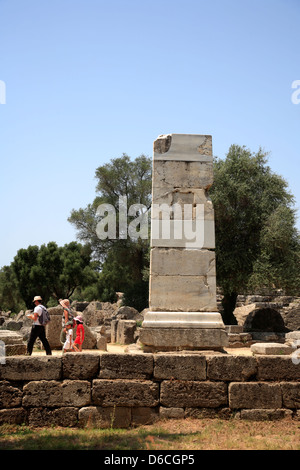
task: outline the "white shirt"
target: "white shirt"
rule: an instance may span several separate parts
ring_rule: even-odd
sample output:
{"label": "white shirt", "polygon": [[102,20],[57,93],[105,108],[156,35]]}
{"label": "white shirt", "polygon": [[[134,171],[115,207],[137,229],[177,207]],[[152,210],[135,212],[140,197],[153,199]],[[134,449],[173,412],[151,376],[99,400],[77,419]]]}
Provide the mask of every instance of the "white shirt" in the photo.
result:
{"label": "white shirt", "polygon": [[[42,308],[40,306],[36,306],[34,309],[34,313],[37,313],[39,317],[42,313]],[[32,324],[37,325],[41,325],[38,318],[32,322],[34,323]]]}

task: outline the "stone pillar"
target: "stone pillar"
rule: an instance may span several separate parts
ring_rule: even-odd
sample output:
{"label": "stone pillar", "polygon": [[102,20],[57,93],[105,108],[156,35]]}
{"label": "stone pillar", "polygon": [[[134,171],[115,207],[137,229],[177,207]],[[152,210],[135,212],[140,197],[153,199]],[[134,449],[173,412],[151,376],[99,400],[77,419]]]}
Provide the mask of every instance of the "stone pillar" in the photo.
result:
{"label": "stone pillar", "polygon": [[154,145],[152,193],[150,278],[149,310],[145,315],[140,334],[140,340],[147,352],[181,350],[222,349],[227,343],[227,334],[220,314],[217,310],[216,293],[214,214],[212,203],[208,195],[208,190],[213,182],[212,137],[205,135],[168,134],[159,136]]}

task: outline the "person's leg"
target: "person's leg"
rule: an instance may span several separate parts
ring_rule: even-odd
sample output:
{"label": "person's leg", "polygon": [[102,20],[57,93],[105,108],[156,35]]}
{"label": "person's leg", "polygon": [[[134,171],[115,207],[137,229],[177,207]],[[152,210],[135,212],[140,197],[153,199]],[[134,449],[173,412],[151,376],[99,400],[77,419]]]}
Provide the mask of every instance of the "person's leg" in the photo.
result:
{"label": "person's leg", "polygon": [[33,325],[31,331],[29,339],[27,345],[27,352],[30,356],[32,353],[33,348],[36,338],[37,340],[38,332],[38,328],[36,328],[36,325]]}
{"label": "person's leg", "polygon": [[52,352],[48,341],[46,337],[45,331],[45,327],[41,325],[41,326],[37,328],[39,328],[39,332],[38,336],[40,339],[45,349],[47,355],[52,355]]}

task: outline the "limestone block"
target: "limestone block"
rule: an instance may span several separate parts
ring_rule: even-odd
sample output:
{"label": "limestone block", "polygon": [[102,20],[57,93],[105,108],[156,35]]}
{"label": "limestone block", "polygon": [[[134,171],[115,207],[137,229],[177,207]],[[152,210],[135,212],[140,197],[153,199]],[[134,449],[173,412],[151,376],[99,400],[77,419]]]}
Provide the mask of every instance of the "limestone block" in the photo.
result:
{"label": "limestone block", "polygon": [[145,313],[144,320],[142,326],[146,328],[156,328],[158,327],[167,328],[223,328],[223,321],[221,316],[219,312],[156,312],[149,312]]}
{"label": "limestone block", "polygon": [[124,344],[130,344],[134,342],[135,340],[134,333],[135,335],[136,325],[136,321],[134,320],[119,320],[117,326],[117,343]]}
{"label": "limestone block", "polygon": [[289,382],[285,382],[287,383],[282,383],[280,384],[282,392],[283,404],[284,407],[294,409],[300,409],[300,382],[295,382],[293,383]]}
{"label": "limestone block", "polygon": [[240,411],[240,418],[243,419],[255,421],[267,421],[283,419],[290,418],[292,417],[292,412],[291,410],[283,409],[245,409]]}
{"label": "limestone block", "polygon": [[300,363],[294,363],[291,356],[256,356],[258,366],[257,379],[260,380],[300,380]]}
{"label": "limestone block", "polygon": [[220,406],[227,405],[227,385],[223,382],[179,381],[164,381],[161,383],[160,402],[162,406],[171,407],[203,407],[212,408]]}
{"label": "limestone block", "polygon": [[158,405],[159,391],[158,384],[150,381],[130,380],[119,380],[97,379],[93,381],[92,392],[92,398],[93,404],[106,407],[109,406],[128,406],[132,407],[139,406],[154,407]]}
{"label": "limestone block", "polygon": [[250,356],[215,356],[207,358],[207,376],[209,380],[237,381],[245,381],[249,379],[256,374],[257,370],[257,362],[255,358]]}
{"label": "limestone block", "polygon": [[94,354],[84,353],[65,353],[62,358],[62,362],[63,378],[66,379],[89,380],[89,379],[96,378],[99,372],[100,362],[99,356]]}
{"label": "limestone block", "polygon": [[123,378],[132,379],[149,379],[153,373],[153,358],[152,354],[114,354],[107,353],[109,354],[102,355],[100,361],[100,372],[99,377],[109,379],[119,379]]}
{"label": "limestone block", "polygon": [[262,355],[260,354],[267,355],[288,355],[293,353],[296,349],[295,347],[290,346],[286,344],[276,343],[255,343],[251,345],[251,349],[252,353]]}
{"label": "limestone block", "polygon": [[215,276],[180,276],[150,275],[150,297],[149,295],[150,310],[155,311],[195,311],[209,312],[217,311],[215,283]]}
{"label": "limestone block", "polygon": [[18,387],[11,385],[9,382],[3,381],[1,382],[0,383],[0,409],[9,408],[14,408],[22,405],[22,392]]}
{"label": "limestone block", "polygon": [[21,424],[25,423],[26,419],[26,411],[22,408],[13,408],[11,409],[0,409],[0,425],[5,424],[5,425],[10,424]]}
{"label": "limestone block", "polygon": [[173,379],[180,380],[206,380],[206,361],[205,356],[201,356],[197,354],[176,354],[176,356],[169,354],[156,354],[154,357],[154,379],[159,380]]}
{"label": "limestone block", "polygon": [[210,135],[177,134],[165,134],[158,137],[154,143],[154,158],[158,160],[167,160],[208,161],[212,160],[212,136]]}
{"label": "limestone block", "polygon": [[80,427],[88,427],[104,429],[107,428],[128,428],[131,423],[131,408],[127,407],[110,407],[90,406],[88,407],[84,407],[80,409],[78,414],[79,424]]}
{"label": "limestone block", "polygon": [[76,427],[78,420],[78,408],[74,407],[61,407],[52,409],[50,408],[30,408],[28,411],[28,422],[29,426],[38,427],[52,426],[71,427]]}
{"label": "limestone block", "polygon": [[215,267],[215,251],[201,250],[168,248],[152,248],[150,255],[150,269],[152,275],[171,276],[215,276],[216,272]]}
{"label": "limestone block", "polygon": [[151,222],[151,247],[187,248],[200,249],[215,249],[215,229],[214,220],[204,220],[199,218],[196,220],[157,220],[153,219]]}
{"label": "limestone block", "polygon": [[140,333],[140,340],[143,345],[144,343],[144,350],[148,352],[165,351],[178,350],[176,351],[185,350],[222,349],[228,345],[227,335],[225,331],[220,328],[168,328],[151,328],[141,328]]}
{"label": "limestone block", "polygon": [[26,357],[10,357],[6,358],[6,363],[3,365],[0,364],[0,378],[8,380],[20,381],[37,380],[59,380],[61,377],[62,369],[61,358],[53,356],[45,356],[41,357],[31,356]]}
{"label": "limestone block", "polygon": [[155,421],[159,419],[159,413],[158,408],[144,407],[136,407],[132,408],[132,423],[130,423],[134,426],[149,425],[154,423]]}
{"label": "limestone block", "polygon": [[229,384],[229,406],[233,409],[249,409],[253,408],[260,409],[265,409],[282,408],[282,398],[280,384],[258,382],[246,383],[241,382],[239,383],[233,382]]}
{"label": "limestone block", "polygon": [[160,407],[159,411],[160,417],[160,418],[165,419],[183,419],[185,416],[185,412],[184,408],[179,408],[171,407],[173,408]]}
{"label": "limestone block", "polygon": [[23,407],[45,407],[45,403],[49,407],[74,406],[81,407],[90,404],[91,392],[91,385],[89,381],[79,380],[66,380],[61,382],[52,380],[48,381],[44,380],[32,381],[23,386]]}
{"label": "limestone block", "polygon": [[159,161],[154,159],[153,168],[153,179],[152,192],[153,202],[165,192],[171,191],[175,188],[209,189],[213,182],[213,162],[203,162],[195,161],[191,162],[187,161]]}

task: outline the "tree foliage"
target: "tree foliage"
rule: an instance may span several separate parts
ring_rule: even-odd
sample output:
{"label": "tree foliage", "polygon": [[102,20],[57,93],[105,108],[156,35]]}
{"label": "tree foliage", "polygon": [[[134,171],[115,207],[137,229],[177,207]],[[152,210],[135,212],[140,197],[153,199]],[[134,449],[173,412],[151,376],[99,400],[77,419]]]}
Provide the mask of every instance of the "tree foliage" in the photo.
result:
{"label": "tree foliage", "polygon": [[[91,248],[87,245],[84,246],[76,242],[72,242],[59,248],[55,242],[51,242],[46,245],[39,246],[30,246],[26,249],[20,249],[14,259],[9,269],[13,274],[18,292],[28,309],[32,307],[32,300],[35,295],[41,295],[46,304],[50,299],[69,298],[79,285],[84,286],[95,281],[95,271],[91,262]],[[7,271],[7,266],[3,271]]]}
{"label": "tree foliage", "polygon": [[299,293],[299,255],[300,251],[299,235],[295,227],[295,212],[293,208],[294,198],[288,190],[287,182],[280,176],[272,172],[267,163],[267,154],[260,149],[257,153],[253,153],[244,147],[232,144],[225,159],[216,160],[214,166],[214,183],[210,191],[215,211],[217,284],[222,287],[224,294],[224,303],[226,322],[234,321],[232,310],[238,293],[265,288],[283,288],[287,292]]}

